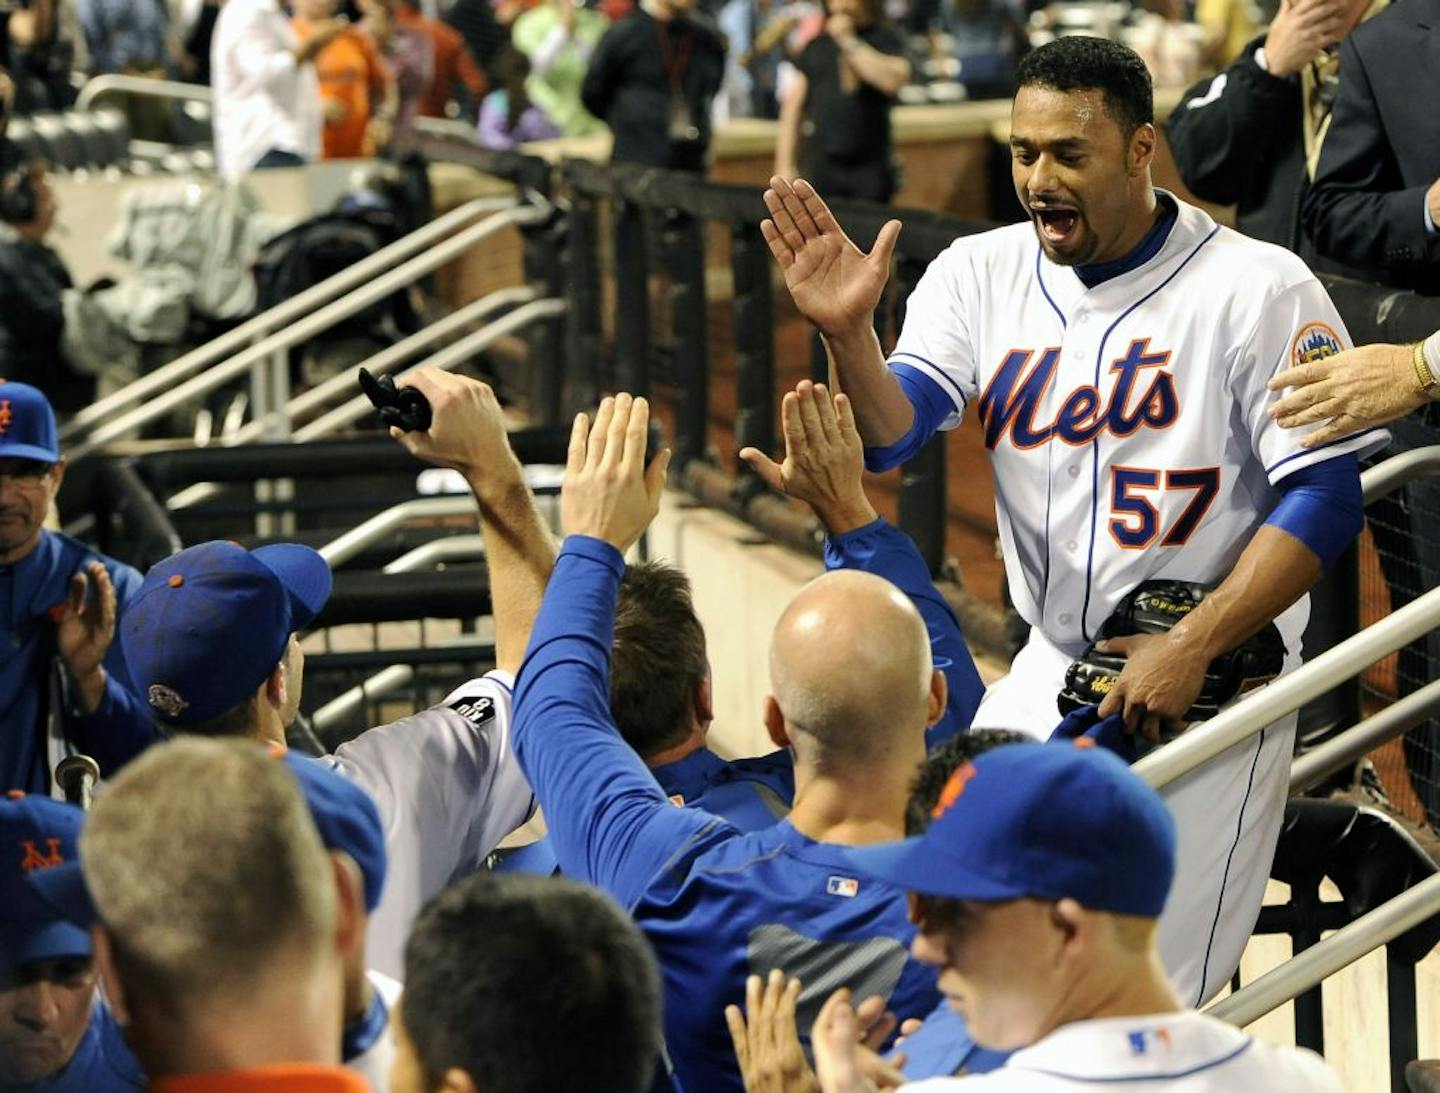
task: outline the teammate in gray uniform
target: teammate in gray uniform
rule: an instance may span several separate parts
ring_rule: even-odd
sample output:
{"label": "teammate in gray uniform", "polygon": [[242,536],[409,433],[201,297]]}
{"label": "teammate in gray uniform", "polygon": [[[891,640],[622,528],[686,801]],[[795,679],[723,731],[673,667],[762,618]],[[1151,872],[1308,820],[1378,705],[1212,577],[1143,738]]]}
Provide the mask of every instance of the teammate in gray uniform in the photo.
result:
{"label": "teammate in gray uniform", "polygon": [[[471,476],[486,544],[496,644],[496,669],[461,686],[433,708],[362,734],[326,757],[374,798],[384,823],[390,880],[367,929],[370,967],[396,979],[402,974],[404,941],[421,906],[454,879],[481,868],[502,838],[531,817],[535,802],[509,745],[510,692],[546,578],[531,561],[552,551],[505,435],[503,418],[489,388],[477,383],[466,389],[482,393],[486,404],[464,419],[467,449],[486,473]],[[286,543],[247,551],[231,543],[211,542],[183,550],[153,567],[120,630],[137,681],[157,720],[173,731],[246,736],[280,744],[299,707],[304,659],[294,635],[324,607],[332,581],[324,559],[307,547]],[[431,430],[451,428],[449,415],[438,416]]]}

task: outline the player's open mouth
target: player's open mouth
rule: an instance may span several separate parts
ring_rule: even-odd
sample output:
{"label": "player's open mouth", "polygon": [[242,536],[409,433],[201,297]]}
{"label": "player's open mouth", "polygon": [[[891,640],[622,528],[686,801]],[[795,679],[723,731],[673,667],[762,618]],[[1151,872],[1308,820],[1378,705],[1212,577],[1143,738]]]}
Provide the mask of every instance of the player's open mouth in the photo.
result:
{"label": "player's open mouth", "polygon": [[1073,238],[1079,223],[1079,215],[1074,209],[1032,209],[1038,231],[1044,240],[1054,246],[1062,246]]}

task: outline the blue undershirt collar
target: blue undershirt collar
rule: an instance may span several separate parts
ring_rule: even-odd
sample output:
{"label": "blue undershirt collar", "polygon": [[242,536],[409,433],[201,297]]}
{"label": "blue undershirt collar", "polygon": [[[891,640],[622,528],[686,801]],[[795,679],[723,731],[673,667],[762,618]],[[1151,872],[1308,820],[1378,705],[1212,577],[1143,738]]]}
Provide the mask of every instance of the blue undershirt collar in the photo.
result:
{"label": "blue undershirt collar", "polygon": [[1076,275],[1089,290],[1105,282],[1135,269],[1152,259],[1162,248],[1178,217],[1178,206],[1168,194],[1157,190],[1156,195],[1161,214],[1157,221],[1136,246],[1128,254],[1112,261],[1074,267]]}
{"label": "blue undershirt collar", "polygon": [[362,1018],[344,1027],[342,1041],[342,1058],[347,1064],[369,1051],[381,1038],[388,1026],[388,1008],[379,990],[372,987],[371,1004]]}

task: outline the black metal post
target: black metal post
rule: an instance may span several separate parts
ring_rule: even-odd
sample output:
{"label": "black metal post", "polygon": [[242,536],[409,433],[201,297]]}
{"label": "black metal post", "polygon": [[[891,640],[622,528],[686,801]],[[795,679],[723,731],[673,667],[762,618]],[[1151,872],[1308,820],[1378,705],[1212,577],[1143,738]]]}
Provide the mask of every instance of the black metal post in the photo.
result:
{"label": "black metal post", "polygon": [[940,575],[945,560],[946,518],[947,510],[945,433],[935,435],[903,468],[899,501],[899,526],[914,540],[932,575]]}
{"label": "black metal post", "polygon": [[564,407],[567,411],[593,407],[598,403],[608,365],[604,362],[601,314],[602,287],[599,241],[599,205],[593,196],[572,186],[567,245],[564,252],[569,304],[566,319],[566,359]]}
{"label": "black metal post", "polygon": [[773,298],[770,277],[772,259],[758,227],[737,223],[731,229],[731,255],[733,279],[733,315],[736,367],[737,403],[735,422],[736,449],[751,446],[773,454],[775,442],[775,371]]}
{"label": "black metal post", "polygon": [[[1321,904],[1318,878],[1313,884],[1292,884],[1291,901],[1295,916],[1291,931],[1293,951],[1297,954],[1317,943],[1321,935],[1319,920]],[[1324,1054],[1323,983],[1296,997],[1294,1001],[1295,1034],[1296,1044]]]}
{"label": "black metal post", "polygon": [[1415,964],[1398,958],[1387,945],[1386,950],[1388,1017],[1391,1087],[1392,1093],[1408,1093],[1404,1073],[1407,1064],[1418,1057],[1418,1023]]}
{"label": "black metal post", "polygon": [[650,342],[648,296],[649,291],[645,212],[640,206],[616,198],[613,203],[614,282],[616,315],[616,340],[615,387],[636,395],[648,395],[650,391]]}
{"label": "black metal post", "polygon": [[[564,365],[560,323],[547,319],[530,325],[527,334],[529,350],[528,368],[529,406],[532,419],[538,424],[553,424],[561,420]],[[556,214],[541,224],[524,229],[524,272],[527,283],[539,285],[545,298],[556,298],[563,294],[562,258],[565,219]]]}
{"label": "black metal post", "polygon": [[705,245],[704,222],[688,214],[670,211],[666,215],[664,239],[669,275],[674,334],[675,436],[675,466],[683,469],[688,462],[705,458],[707,446],[709,390],[709,364],[705,283]]}

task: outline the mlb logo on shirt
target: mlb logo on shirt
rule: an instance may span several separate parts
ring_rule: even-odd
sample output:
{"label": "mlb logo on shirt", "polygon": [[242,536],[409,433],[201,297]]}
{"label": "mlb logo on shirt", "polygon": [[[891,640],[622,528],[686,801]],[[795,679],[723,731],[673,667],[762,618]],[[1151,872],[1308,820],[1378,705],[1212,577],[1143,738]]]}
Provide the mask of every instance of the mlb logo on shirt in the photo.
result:
{"label": "mlb logo on shirt", "polygon": [[858,879],[836,876],[830,876],[827,881],[827,893],[831,895],[853,898],[858,895],[859,888]]}
{"label": "mlb logo on shirt", "polygon": [[1152,1030],[1138,1030],[1127,1033],[1127,1037],[1133,1056],[1145,1056],[1149,1049],[1149,1041],[1151,1037],[1160,1042],[1162,1046],[1168,1049],[1171,1045],[1171,1036],[1163,1026]]}

